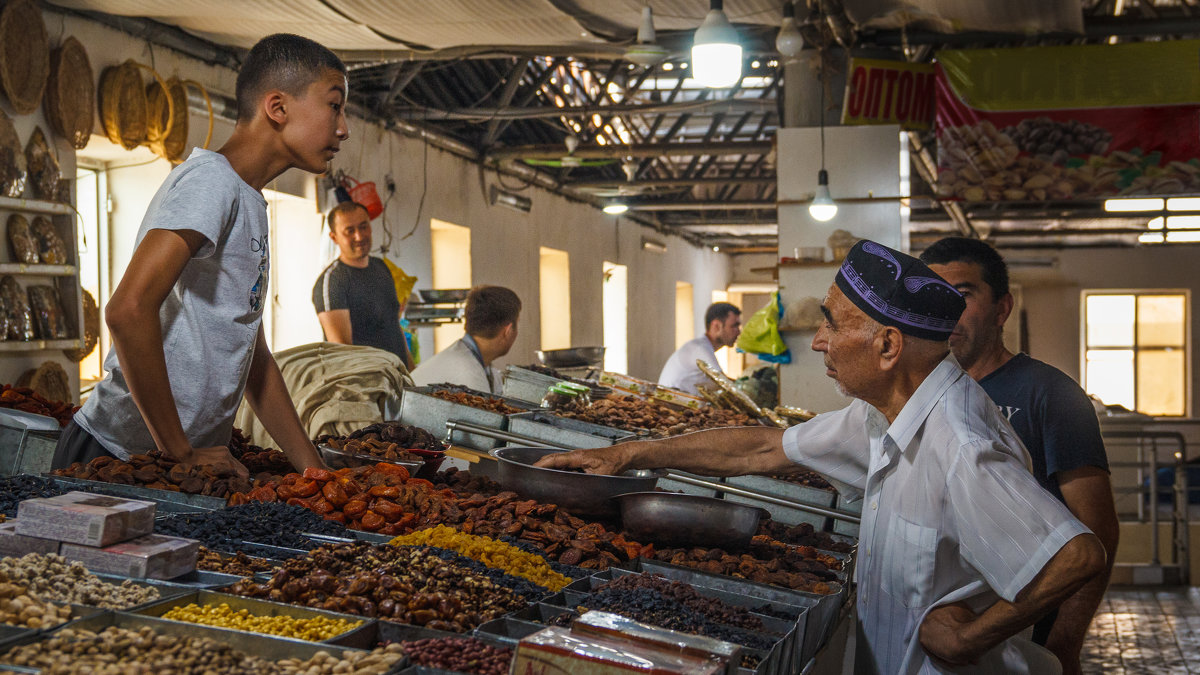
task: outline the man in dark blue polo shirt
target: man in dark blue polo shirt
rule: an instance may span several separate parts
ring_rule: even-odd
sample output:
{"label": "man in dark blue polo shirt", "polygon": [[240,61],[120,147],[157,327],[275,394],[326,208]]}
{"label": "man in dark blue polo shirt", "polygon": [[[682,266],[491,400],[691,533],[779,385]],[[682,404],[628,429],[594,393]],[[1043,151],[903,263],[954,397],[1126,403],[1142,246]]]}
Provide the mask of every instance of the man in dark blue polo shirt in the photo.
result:
{"label": "man in dark blue polo shirt", "polygon": [[[953,237],[938,241],[923,252],[920,259],[963,294],[967,305],[950,338],[950,348],[962,367],[985,389],[1031,454],[1035,478],[1101,539],[1108,556],[1109,573],[1117,546],[1119,531],[1108,470],[1108,464],[1095,410],[1082,388],[1062,371],[1022,353],[1014,354],[1003,345],[1003,327],[1014,306],[1005,262],[993,248],[981,240]],[[1103,596],[1110,574],[1106,573],[1081,589],[1035,626],[1033,640],[1048,647],[1060,660],[1065,674],[1080,673],[1079,654],[1091,620]]]}

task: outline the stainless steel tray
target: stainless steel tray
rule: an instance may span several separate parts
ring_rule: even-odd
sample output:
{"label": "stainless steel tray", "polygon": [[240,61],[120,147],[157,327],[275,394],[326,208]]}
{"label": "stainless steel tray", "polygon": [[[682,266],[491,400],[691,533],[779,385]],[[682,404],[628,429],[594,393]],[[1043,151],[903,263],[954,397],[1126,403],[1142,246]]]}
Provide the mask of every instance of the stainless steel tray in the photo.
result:
{"label": "stainless steel tray", "polygon": [[[735,486],[756,490],[767,494],[822,507],[832,507],[837,495],[836,491],[819,489],[761,476],[739,476],[727,478],[726,482]],[[764,507],[771,515],[773,520],[789,525],[809,523],[818,531],[828,530],[830,518],[730,494],[723,497],[731,501]]]}
{"label": "stainless steel tray", "polygon": [[[859,525],[838,520],[835,520],[832,528],[834,533],[857,538],[859,535]],[[839,494],[836,501],[836,508],[846,511],[861,514],[864,499],[860,499],[850,502]]]}
{"label": "stainless steel tray", "polygon": [[[229,645],[235,649],[269,660],[277,660],[294,658],[308,659],[323,651],[339,656],[344,653],[359,650],[326,643],[316,643],[166,620],[142,615],[120,612],[110,612],[104,614],[63,624],[72,628],[100,632],[111,625],[136,631],[147,626],[159,634],[179,636],[208,638]],[[10,647],[39,641],[56,631],[43,634],[27,636],[11,642],[5,646]],[[398,672],[408,665],[403,658],[390,672]]]}
{"label": "stainless steel tray", "polygon": [[170,583],[200,589],[224,588],[241,580],[242,576],[197,569],[184,575],[167,580]]}
{"label": "stainless steel tray", "polygon": [[[401,402],[400,423],[421,427],[440,439],[446,436],[446,422],[451,420],[470,423],[502,431],[507,430],[507,417],[501,414],[451,402],[431,395],[436,391],[461,391],[484,397],[499,398],[512,407],[526,411],[536,408],[526,402],[449,385],[430,386],[405,389]],[[455,431],[448,440],[453,444],[484,451],[498,447],[502,442],[486,436]]]}
{"label": "stainless steel tray", "polygon": [[260,616],[286,616],[298,619],[310,619],[321,617],[332,619],[340,619],[350,622],[361,622],[360,626],[321,642],[332,643],[336,639],[338,645],[350,647],[369,649],[375,647],[364,639],[356,639],[355,633],[366,635],[365,627],[374,622],[372,618],[322,610],[206,590],[200,590],[195,592],[175,597],[156,603],[143,606],[131,613],[160,618],[171,609],[193,603],[200,605],[212,605],[227,604],[235,611],[244,609],[250,614]]}
{"label": "stainless steel tray", "polygon": [[[66,488],[84,491],[101,490],[135,499],[152,501],[173,511],[217,510],[226,506],[226,500],[221,498],[127,485],[48,475],[44,477]],[[180,510],[179,506],[188,507]]]}
{"label": "stainless steel tray", "polygon": [[636,438],[636,434],[628,431],[557,416],[550,412],[538,410],[510,416],[508,422],[508,430],[543,442],[574,449],[584,449],[605,447],[623,440],[630,440]]}
{"label": "stainless steel tray", "polygon": [[546,627],[540,624],[515,618],[510,616],[497,619],[482,624],[475,629],[474,635],[478,637],[486,637],[495,639],[505,643],[515,644],[525,637]]}
{"label": "stainless steel tray", "polygon": [[424,460],[411,461],[387,460],[367,454],[360,454],[347,452],[335,449],[325,445],[318,446],[322,458],[331,469],[350,468],[373,465],[380,463],[386,463],[404,467],[413,477],[425,464]]}

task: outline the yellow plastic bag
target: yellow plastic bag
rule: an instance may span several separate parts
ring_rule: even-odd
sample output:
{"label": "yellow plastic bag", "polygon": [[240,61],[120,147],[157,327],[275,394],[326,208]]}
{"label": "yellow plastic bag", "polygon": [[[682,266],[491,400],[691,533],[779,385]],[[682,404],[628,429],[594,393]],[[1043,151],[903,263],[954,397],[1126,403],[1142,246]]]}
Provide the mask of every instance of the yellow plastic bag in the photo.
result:
{"label": "yellow plastic bag", "polygon": [[398,300],[402,306],[407,304],[409,298],[412,293],[418,278],[414,276],[407,275],[403,269],[393,263],[388,258],[384,257],[383,259],[393,279]]}
{"label": "yellow plastic bag", "polygon": [[745,323],[736,343],[737,348],[741,351],[758,355],[760,359],[777,363],[790,363],[790,353],[779,332],[778,327],[782,305],[779,293],[775,292],[767,305],[752,315]]}

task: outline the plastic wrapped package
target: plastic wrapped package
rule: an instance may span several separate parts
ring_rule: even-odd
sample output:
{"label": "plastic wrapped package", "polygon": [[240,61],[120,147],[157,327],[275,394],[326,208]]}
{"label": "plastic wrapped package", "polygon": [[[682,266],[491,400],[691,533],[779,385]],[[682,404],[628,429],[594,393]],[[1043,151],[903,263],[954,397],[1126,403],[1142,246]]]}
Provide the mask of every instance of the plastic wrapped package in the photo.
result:
{"label": "plastic wrapped package", "polygon": [[43,339],[63,339],[69,337],[69,329],[58,291],[53,286],[45,285],[35,285],[28,288],[29,302],[39,337]]}
{"label": "plastic wrapped package", "polygon": [[7,319],[6,339],[29,341],[36,338],[32,313],[25,292],[12,276],[4,276],[0,281],[0,304],[4,308]]}
{"label": "plastic wrapped package", "polygon": [[38,246],[28,221],[24,216],[18,213],[13,213],[7,220],[7,236],[9,241],[13,262],[28,264],[39,264]]}
{"label": "plastic wrapped package", "polygon": [[66,244],[50,220],[44,216],[36,216],[30,228],[37,246],[39,259],[43,264],[64,265],[68,263]]}

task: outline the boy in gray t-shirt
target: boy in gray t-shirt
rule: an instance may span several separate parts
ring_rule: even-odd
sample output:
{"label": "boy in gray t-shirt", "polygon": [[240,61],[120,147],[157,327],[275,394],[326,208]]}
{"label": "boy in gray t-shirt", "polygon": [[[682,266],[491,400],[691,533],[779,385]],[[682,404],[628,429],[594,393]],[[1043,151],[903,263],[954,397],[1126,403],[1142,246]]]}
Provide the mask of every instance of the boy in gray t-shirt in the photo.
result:
{"label": "boy in gray t-shirt", "polygon": [[297,470],[324,466],[300,422],[265,338],[260,318],[266,298],[269,263],[268,222],[262,188],[290,167],[321,174],[348,135],[343,109],[347,92],[346,67],[332,52],[311,40],[281,33],[262,39],[250,52],[237,79],[238,122],[230,139],[216,153],[196,149],[186,162],[175,168],[153,198],[138,234],[136,248],[126,272],[104,310],[114,344],[104,363],[109,375],[97,387],[62,435],[53,461],[55,469],[108,454],[125,460],[132,454],[156,451],[183,464],[204,464],[245,477],[248,471],[226,449],[242,395]]}

